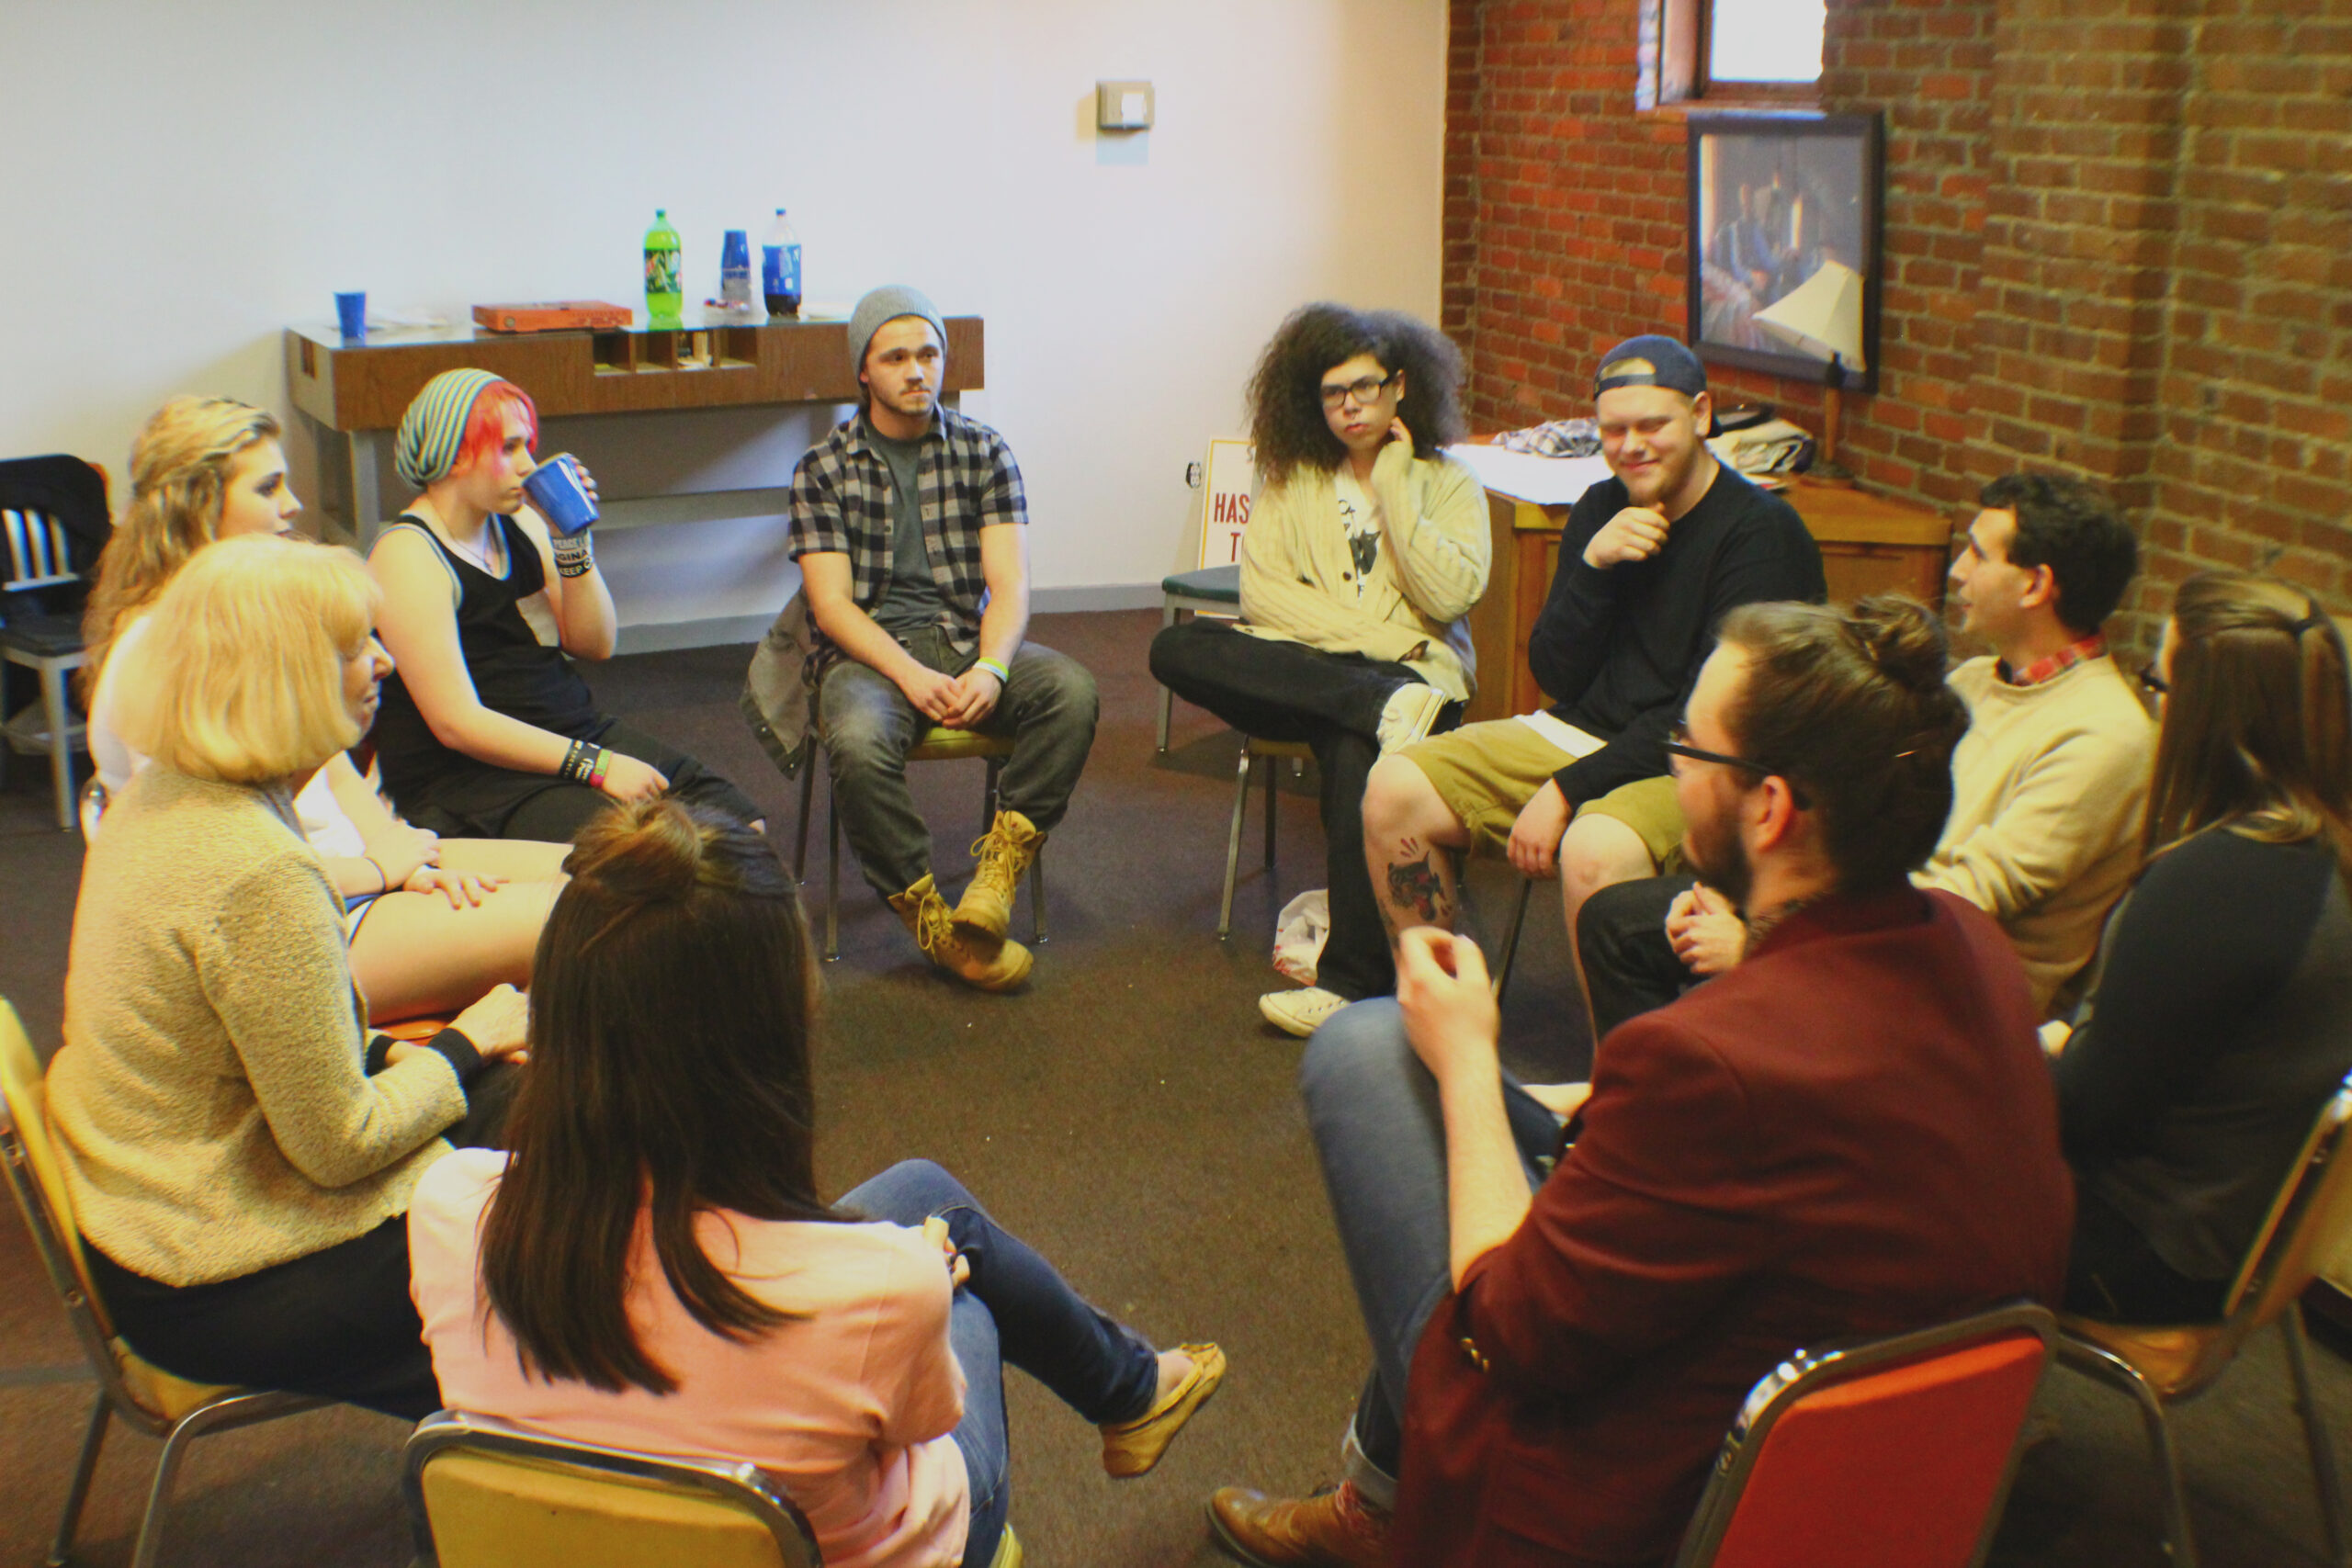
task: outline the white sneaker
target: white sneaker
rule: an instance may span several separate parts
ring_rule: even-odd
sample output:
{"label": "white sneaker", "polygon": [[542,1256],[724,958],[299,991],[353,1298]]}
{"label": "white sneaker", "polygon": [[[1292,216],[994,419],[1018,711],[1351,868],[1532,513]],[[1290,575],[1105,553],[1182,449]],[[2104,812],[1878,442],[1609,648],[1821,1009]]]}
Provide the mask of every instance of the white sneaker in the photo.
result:
{"label": "white sneaker", "polygon": [[1447,699],[1438,689],[1422,682],[1408,682],[1397,688],[1386,702],[1375,733],[1382,756],[1426,739],[1446,705]]}
{"label": "white sneaker", "polygon": [[1335,993],[1318,987],[1267,993],[1260,998],[1260,1010],[1265,1020],[1295,1037],[1307,1038],[1324,1022],[1351,1003]]}

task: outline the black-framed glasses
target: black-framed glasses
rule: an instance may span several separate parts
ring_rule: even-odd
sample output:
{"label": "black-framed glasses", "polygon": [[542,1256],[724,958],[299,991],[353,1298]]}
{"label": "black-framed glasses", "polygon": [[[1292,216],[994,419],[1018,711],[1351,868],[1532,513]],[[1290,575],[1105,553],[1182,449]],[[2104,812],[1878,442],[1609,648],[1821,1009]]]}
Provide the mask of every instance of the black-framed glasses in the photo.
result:
{"label": "black-framed glasses", "polygon": [[2156,663],[2152,660],[2142,667],[2138,673],[2138,679],[2143,687],[2150,694],[2158,697],[2169,695],[2169,682],[2160,671]]}
{"label": "black-framed glasses", "polygon": [[1800,785],[1781,770],[1759,761],[1701,749],[1689,744],[1686,730],[1677,724],[1661,748],[1670,756],[1728,766],[1751,773],[1759,779],[1774,776],[1781,777],[1788,784],[1793,804],[1801,810],[1810,809],[1810,800]]}
{"label": "black-framed glasses", "polygon": [[1320,389],[1320,396],[1325,408],[1337,409],[1351,398],[1360,405],[1370,403],[1396,378],[1397,372],[1392,371],[1386,376],[1376,378],[1367,376],[1347,384],[1323,384]]}

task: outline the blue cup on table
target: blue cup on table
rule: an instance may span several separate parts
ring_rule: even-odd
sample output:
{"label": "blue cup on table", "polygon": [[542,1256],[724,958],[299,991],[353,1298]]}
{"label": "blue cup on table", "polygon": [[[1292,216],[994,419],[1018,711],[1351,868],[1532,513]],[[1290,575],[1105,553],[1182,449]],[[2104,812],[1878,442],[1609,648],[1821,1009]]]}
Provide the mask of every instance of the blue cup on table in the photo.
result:
{"label": "blue cup on table", "polygon": [[524,482],[525,493],[558,535],[568,537],[581,533],[600,517],[600,508],[581,479],[576,460],[567,452],[548,457]]}
{"label": "blue cup on table", "polygon": [[339,291],[334,295],[338,322],[342,336],[346,340],[363,340],[366,331],[366,291]]}

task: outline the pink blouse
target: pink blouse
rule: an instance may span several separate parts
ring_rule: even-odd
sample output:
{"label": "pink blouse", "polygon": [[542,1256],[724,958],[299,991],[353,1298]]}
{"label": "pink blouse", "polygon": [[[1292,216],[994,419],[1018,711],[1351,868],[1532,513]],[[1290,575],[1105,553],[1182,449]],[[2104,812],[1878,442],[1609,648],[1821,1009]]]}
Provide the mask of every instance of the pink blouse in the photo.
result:
{"label": "pink blouse", "polygon": [[525,1375],[512,1335],[489,1312],[479,1283],[477,1229],[506,1165],[503,1152],[468,1149],[435,1161],[417,1185],[408,1218],[413,1291],[444,1400],[449,1406],[584,1440],[670,1454],[751,1460],[775,1476],[809,1518],[828,1568],[950,1568],[960,1562],[969,1522],[968,1472],[950,1433],[961,1416],[965,1380],[948,1342],[951,1281],[940,1249],[915,1231],[893,1224],[758,1221],[726,1213],[704,1215],[698,1235],[711,1260],[758,1299],[802,1315],[744,1343],[706,1330],[675,1299],[641,1224],[634,1247],[627,1310],[640,1346],[679,1385],[667,1396],[634,1387],[619,1393]]}

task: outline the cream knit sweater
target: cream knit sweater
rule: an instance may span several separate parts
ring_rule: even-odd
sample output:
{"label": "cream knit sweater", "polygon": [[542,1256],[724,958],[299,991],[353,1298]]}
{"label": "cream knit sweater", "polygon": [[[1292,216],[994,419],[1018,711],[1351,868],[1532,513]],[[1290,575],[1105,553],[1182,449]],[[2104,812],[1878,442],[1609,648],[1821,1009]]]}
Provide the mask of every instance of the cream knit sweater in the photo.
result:
{"label": "cream knit sweater", "polygon": [[2108,912],[2139,867],[2141,829],[2151,778],[2155,728],[2109,657],[2085,660],[2036,685],[2018,688],[2000,680],[1990,656],[1961,664],[1948,679],[1971,711],[1971,726],[1953,755],[1955,799],[1944,835],[1917,884],[1951,891],[1983,908],[2002,924],[2024,964],[2037,1003],[2043,1008],[2093,958]]}
{"label": "cream knit sweater", "polygon": [[1380,507],[1386,539],[1359,594],[1352,557],[1340,525],[1332,473],[1303,466],[1259,497],[1242,538],[1240,631],[1272,639],[1295,641],[1320,650],[1404,663],[1453,701],[1466,701],[1474,693],[1476,662],[1465,616],[1486,592],[1492,560],[1487,495],[1468,468],[1446,459],[1422,460],[1400,441],[1381,449],[1368,489]]}
{"label": "cream knit sweater", "polygon": [[447,1146],[435,1135],[465,1114],[467,1099],[447,1057],[424,1050],[371,1078],[364,1074],[364,1033],[345,950],[340,902],[293,823],[288,793],[201,781],[155,765],[141,771],[113,802],[86,858],[72,935],[62,1046],[47,1074],[50,1115],[82,1234],[120,1266],[175,1288],[229,1280],[349,1240],[405,1212],[415,1180]]}

